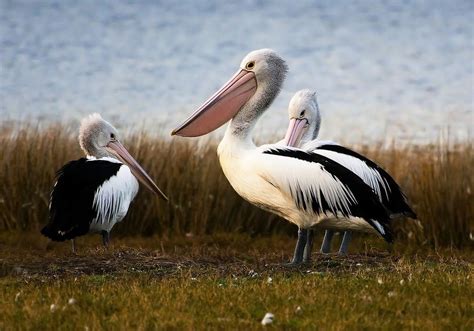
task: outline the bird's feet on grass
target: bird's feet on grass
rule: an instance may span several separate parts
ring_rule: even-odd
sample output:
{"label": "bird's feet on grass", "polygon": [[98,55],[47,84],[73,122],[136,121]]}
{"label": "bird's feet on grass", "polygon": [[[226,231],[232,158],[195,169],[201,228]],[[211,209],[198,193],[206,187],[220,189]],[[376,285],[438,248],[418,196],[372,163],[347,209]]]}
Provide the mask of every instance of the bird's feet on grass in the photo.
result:
{"label": "bird's feet on grass", "polygon": [[298,238],[295,249],[293,257],[291,262],[285,264],[286,267],[292,267],[292,268],[296,267],[305,266],[311,264],[311,256],[313,245],[313,230],[309,229],[305,229],[299,228],[298,231]]}
{"label": "bird's feet on grass", "polygon": [[302,267],[307,263],[305,263],[302,261],[291,261],[286,263],[280,264],[280,266],[287,268],[297,268]]}

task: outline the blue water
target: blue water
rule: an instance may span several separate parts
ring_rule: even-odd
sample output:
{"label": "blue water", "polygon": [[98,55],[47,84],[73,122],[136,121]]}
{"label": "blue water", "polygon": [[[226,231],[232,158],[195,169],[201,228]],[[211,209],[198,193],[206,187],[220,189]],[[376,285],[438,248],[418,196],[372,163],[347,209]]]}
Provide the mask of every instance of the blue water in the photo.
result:
{"label": "blue water", "polygon": [[248,0],[231,2],[215,1],[12,1],[0,0],[0,113],[2,119],[54,121],[75,121],[85,114],[98,112],[120,127],[133,128],[143,124],[151,131],[169,131],[189,114],[235,72],[243,56],[250,50],[267,47],[277,50],[288,61],[290,73],[283,91],[258,128],[260,132],[283,135],[287,122],[286,107],[293,93],[300,88],[317,89],[323,116],[322,138],[359,142],[369,139],[392,138],[411,141],[433,140],[448,126],[452,135],[466,138],[473,123],[474,1],[268,1]]}

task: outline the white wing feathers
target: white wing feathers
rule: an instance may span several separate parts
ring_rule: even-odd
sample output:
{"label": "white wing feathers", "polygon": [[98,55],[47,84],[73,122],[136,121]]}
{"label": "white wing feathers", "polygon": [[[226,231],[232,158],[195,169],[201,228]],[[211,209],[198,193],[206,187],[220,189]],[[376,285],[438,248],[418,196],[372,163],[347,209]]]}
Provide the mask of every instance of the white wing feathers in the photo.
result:
{"label": "white wing feathers", "polygon": [[125,215],[128,209],[130,203],[133,199],[138,191],[138,183],[127,166],[121,166],[117,174],[106,181],[98,188],[94,197],[93,206],[97,211],[97,217],[94,221],[94,223],[103,224],[111,222],[114,223],[121,220]]}
{"label": "white wing feathers", "polygon": [[382,193],[388,200],[390,191],[390,187],[383,176],[375,169],[368,166],[364,161],[353,156],[329,150],[319,149],[321,146],[328,145],[334,145],[341,146],[335,142],[328,140],[319,140],[315,139],[304,144],[301,149],[309,152],[313,152],[327,157],[337,162],[350,170],[360,177],[363,181],[373,189],[381,202],[383,200]]}
{"label": "white wing feathers", "polygon": [[[323,164],[290,157],[285,157],[263,153],[273,146],[267,145],[261,147],[257,156],[254,160],[254,166],[260,176],[284,192],[290,198],[296,201],[298,206],[314,213],[324,213],[329,208],[334,214],[339,213],[350,215],[351,211],[350,206],[357,203],[357,199],[351,190],[335,176],[328,171]],[[286,148],[284,149],[299,151],[296,149]],[[274,146],[280,148],[280,146]]]}
{"label": "white wing feathers", "polygon": [[390,190],[388,185],[385,180],[378,171],[370,167],[363,161],[355,157],[348,155],[328,150],[317,149],[312,152],[326,157],[342,165],[350,170],[358,176],[369,186],[374,190],[378,197],[381,202],[382,200],[382,193],[388,198],[388,194]]}

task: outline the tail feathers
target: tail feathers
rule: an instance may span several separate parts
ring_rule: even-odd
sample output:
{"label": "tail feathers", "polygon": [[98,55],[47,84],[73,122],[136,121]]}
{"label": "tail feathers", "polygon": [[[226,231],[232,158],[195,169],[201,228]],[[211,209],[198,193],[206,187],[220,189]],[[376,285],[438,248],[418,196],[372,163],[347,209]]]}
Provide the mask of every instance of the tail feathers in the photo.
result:
{"label": "tail feathers", "polygon": [[411,209],[409,210],[404,212],[403,215],[403,216],[411,218],[416,220],[417,218],[417,217],[416,213],[412,210]]}
{"label": "tail feathers", "polygon": [[50,225],[46,225],[41,231],[42,234],[47,237],[54,241],[63,241],[67,240],[66,236],[66,232],[61,231],[54,227]]}
{"label": "tail feathers", "polygon": [[416,220],[417,219],[417,215],[411,210],[408,210],[410,211],[406,211],[397,213],[390,213],[390,219],[393,219],[401,217],[406,217],[411,218]]}
{"label": "tail feathers", "polygon": [[87,228],[85,232],[84,230],[77,227],[73,227],[72,229],[64,230],[60,229],[56,226],[53,225],[55,224],[47,224],[41,231],[42,234],[47,237],[54,241],[63,241],[73,239],[76,237],[87,233]]}
{"label": "tail feathers", "polygon": [[417,215],[416,214],[411,208],[408,204],[407,200],[406,202],[406,196],[405,198],[403,207],[398,210],[399,213],[406,217],[409,217],[413,219],[417,219]]}
{"label": "tail feathers", "polygon": [[389,222],[386,223],[377,221],[377,220],[372,219],[368,221],[380,235],[389,243],[393,243],[393,234],[391,226]]}
{"label": "tail feathers", "polygon": [[408,217],[415,219],[418,218],[416,214],[411,208],[408,203],[405,195],[401,191],[399,187],[398,188],[397,194],[393,193],[393,198],[385,204],[390,212],[390,218],[394,218],[403,216]]}

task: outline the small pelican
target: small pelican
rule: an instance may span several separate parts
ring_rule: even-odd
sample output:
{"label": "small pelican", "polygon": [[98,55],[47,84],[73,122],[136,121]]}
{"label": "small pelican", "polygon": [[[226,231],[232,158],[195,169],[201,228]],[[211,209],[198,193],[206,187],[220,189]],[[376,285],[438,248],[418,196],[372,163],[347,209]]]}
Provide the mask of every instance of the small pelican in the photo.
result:
{"label": "small pelican", "polygon": [[40,232],[54,241],[62,241],[71,239],[73,252],[75,252],[74,238],[91,232],[102,233],[103,245],[108,246],[110,232],[113,226],[124,218],[131,202],[138,192],[138,184],[136,177],[146,187],[164,199],[168,200],[164,193],[160,190],[149,176],[119,141],[117,130],[98,114],[92,114],[83,120],[80,128],[79,143],[87,157],[67,163],[58,171],[56,181],[51,196],[49,208],[50,212],[50,221]]}
{"label": "small pelican", "polygon": [[[264,49],[251,52],[243,60],[237,73],[199,108],[181,125],[173,131],[172,135],[191,137],[205,135],[231,120],[223,139],[217,148],[221,166],[225,175],[236,192],[253,204],[284,218],[298,226],[298,239],[291,265],[302,263],[308,236],[308,229],[313,226],[320,226],[325,229],[344,230],[356,228],[360,230],[376,231],[390,243],[392,239],[389,215],[371,188],[351,171],[323,155],[295,148],[273,144],[256,147],[252,140],[251,134],[257,121],[277,96],[285,79],[287,68],[284,60],[272,50]],[[356,221],[346,221],[348,217],[356,217]]]}
{"label": "small pelican", "polygon": [[[356,152],[330,141],[316,140],[318,135],[321,123],[321,117],[317,101],[316,92],[308,90],[301,90],[296,93],[291,100],[288,108],[290,123],[283,144],[289,146],[298,147],[306,151],[316,153],[324,156],[338,163],[352,171],[374,190],[380,200],[390,213],[391,218],[402,215],[409,217],[416,218],[415,214],[408,204],[406,197],[392,177],[374,162],[361,155]],[[334,231],[330,230],[326,230],[323,242],[320,251],[327,254],[330,250],[330,246]],[[339,250],[339,254],[346,254],[351,237],[351,231],[345,231],[343,239]],[[312,247],[308,247],[309,253]]]}

